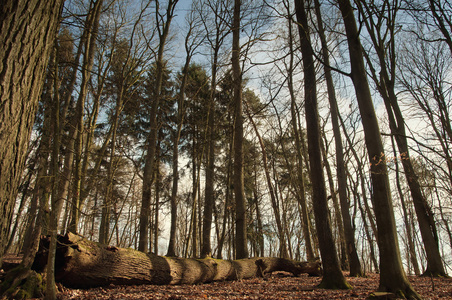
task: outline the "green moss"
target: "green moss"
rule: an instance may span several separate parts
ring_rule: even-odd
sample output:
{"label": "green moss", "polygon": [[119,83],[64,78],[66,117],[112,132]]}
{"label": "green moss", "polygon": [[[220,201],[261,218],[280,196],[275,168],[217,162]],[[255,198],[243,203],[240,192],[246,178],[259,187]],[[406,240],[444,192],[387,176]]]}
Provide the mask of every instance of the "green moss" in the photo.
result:
{"label": "green moss", "polygon": [[[28,295],[30,295],[35,298],[38,297],[42,296],[44,293],[44,287],[42,277],[41,275],[35,272],[34,272],[27,277],[26,281],[22,286],[21,290],[25,291]],[[21,298],[24,299],[26,298]]]}
{"label": "green moss", "polygon": [[322,281],[318,286],[319,288],[326,289],[339,290],[343,290],[352,289],[352,286],[346,281],[334,281],[336,282],[322,280]]}
{"label": "green moss", "polygon": [[43,284],[42,276],[34,271],[29,270],[22,267],[23,266],[19,266],[9,271],[4,281],[1,285],[0,290],[2,291],[2,295],[10,299],[25,299],[42,297],[45,288]]}

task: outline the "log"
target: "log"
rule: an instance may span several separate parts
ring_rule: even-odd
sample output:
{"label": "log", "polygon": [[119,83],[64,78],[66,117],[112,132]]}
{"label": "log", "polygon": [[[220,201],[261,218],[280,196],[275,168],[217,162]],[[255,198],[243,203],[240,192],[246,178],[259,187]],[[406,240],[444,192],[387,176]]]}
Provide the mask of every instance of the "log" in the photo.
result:
{"label": "log", "polygon": [[[317,276],[321,275],[320,262],[303,262],[287,259],[267,257],[242,259],[238,260],[222,260],[210,258],[201,259],[168,257],[159,256],[152,253],[147,254],[136,250],[103,245],[71,233],[58,237],[58,244],[55,268],[55,279],[66,287],[77,288],[87,288],[103,286],[107,286],[111,284],[122,285],[154,284],[158,285],[195,284],[217,281],[243,279],[264,276],[269,273],[277,271],[283,271],[291,273],[295,276],[304,273]],[[47,240],[43,238],[32,269],[39,272],[45,269]]]}

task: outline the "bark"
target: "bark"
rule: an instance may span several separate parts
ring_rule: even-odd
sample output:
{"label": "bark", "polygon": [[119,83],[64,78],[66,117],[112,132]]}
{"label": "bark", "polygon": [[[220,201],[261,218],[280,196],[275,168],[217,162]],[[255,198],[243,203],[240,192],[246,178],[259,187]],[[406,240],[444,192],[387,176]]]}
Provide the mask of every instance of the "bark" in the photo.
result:
{"label": "bark", "polygon": [[315,6],[319,31],[319,34],[322,46],[322,56],[324,63],[325,80],[327,85],[328,99],[330,104],[331,120],[333,129],[336,152],[336,158],[338,190],[341,212],[344,230],[344,234],[346,246],[346,251],[349,262],[350,272],[350,276],[362,276],[363,274],[356,247],[354,233],[354,229],[352,225],[352,221],[350,215],[350,207],[347,196],[346,188],[347,184],[346,179],[346,168],[344,160],[344,152],[342,142],[338,117],[338,107],[336,98],[334,85],[331,72],[329,60],[329,56],[325,34],[321,15],[320,4],[318,0],[315,0]]}
{"label": "bark", "polygon": [[57,51],[55,51],[54,76],[54,94],[52,106],[53,136],[54,134],[52,149],[51,167],[52,187],[51,210],[49,222],[50,243],[49,247],[48,264],[46,272],[46,292],[45,299],[51,300],[56,299],[56,293],[54,277],[55,265],[55,258],[57,243],[57,233],[60,214],[64,203],[63,199],[58,198],[59,164],[60,134],[59,136],[60,130],[59,128],[60,124],[59,116],[60,110],[60,101],[58,87],[59,85]]}
{"label": "bark", "polygon": [[[299,129],[297,119],[296,99],[293,82],[294,62],[294,53],[293,44],[294,46],[292,27],[293,19],[288,17],[289,23],[289,39],[288,43],[290,55],[290,60],[287,72],[288,85],[291,101],[291,122],[295,139],[295,143],[297,159],[297,174],[296,179],[297,183],[295,188],[297,192],[297,199],[302,217],[302,227],[305,244],[307,260],[310,261],[315,261],[315,256],[312,241],[310,227],[310,221],[308,211],[306,196],[306,191],[304,182],[304,178],[302,146],[300,139]],[[287,13],[290,14],[290,9],[288,4],[287,7]]]}
{"label": "bark", "polygon": [[[82,70],[81,74],[82,78],[79,94],[77,101],[75,119],[70,131],[67,152],[72,152],[65,157],[71,161],[74,160],[76,164],[69,163],[67,168],[65,168],[60,194],[65,196],[66,190],[69,186],[69,176],[73,170],[71,222],[69,226],[72,231],[77,232],[78,223],[80,215],[80,209],[82,184],[82,149],[84,130],[84,111],[85,103],[88,92],[88,85],[91,77],[91,73],[93,66],[95,50],[95,45],[98,32],[100,14],[103,0],[99,0],[95,2],[91,1],[88,15],[86,20],[85,27],[82,39],[84,48]],[[81,43],[79,47],[83,45]]]}
{"label": "bark", "polygon": [[[227,224],[231,213],[230,204],[232,200],[232,193],[231,189],[232,185],[231,179],[232,171],[232,163],[229,159],[227,163],[226,180],[226,185],[225,198],[223,206],[224,211],[222,224],[222,228],[219,241],[218,240],[217,258],[221,259],[223,254],[223,249],[226,237],[226,233],[228,228]],[[233,151],[233,142],[230,140],[229,145],[227,152],[230,157]]]}
{"label": "bark", "polygon": [[81,191],[83,187],[81,186],[82,178],[82,153],[83,141],[85,134],[84,113],[86,100],[88,93],[88,85],[91,77],[91,73],[93,66],[95,50],[95,44],[98,31],[100,14],[103,0],[98,0],[94,3],[92,0],[90,3],[90,9],[86,23],[86,38],[84,48],[82,78],[79,94],[76,107],[75,125],[76,129],[74,147],[74,158],[72,192],[72,210],[71,227],[74,232],[77,232],[77,224],[73,222],[78,222],[80,214]]}
{"label": "bark", "polygon": [[202,235],[201,257],[211,256],[211,235],[212,219],[213,207],[215,203],[214,187],[215,165],[215,145],[216,147],[214,114],[215,112],[215,94],[218,56],[218,51],[216,47],[214,50],[212,70],[211,89],[209,100],[208,121],[207,129],[208,145],[207,163],[205,175],[205,196],[203,216]]}
{"label": "bark", "polygon": [[[264,238],[263,229],[262,216],[259,203],[257,187],[257,182],[255,182],[255,184],[253,188],[253,192],[255,208],[256,212],[257,232],[257,248],[256,250],[257,256],[263,256],[264,254]],[[255,181],[257,181],[257,176],[255,176]]]}
{"label": "bark", "polygon": [[[257,277],[276,271],[286,271],[296,276],[302,273],[306,273],[317,276],[321,274],[320,262],[300,262],[288,259],[274,258],[248,258],[234,261],[213,259],[209,258],[205,259],[175,258],[158,256],[152,253],[148,254],[136,250],[112,247],[92,242],[80,236],[69,233],[64,236],[59,236],[60,246],[57,251],[55,280],[68,287],[77,288],[88,288],[102,286],[107,286],[111,284],[122,285],[151,284],[163,285],[196,284],[216,281],[233,280]],[[34,269],[40,272],[44,267],[47,254],[45,250],[48,239],[44,237],[41,242],[42,248],[35,260]]]}
{"label": "bark", "polygon": [[[108,243],[108,239],[110,232],[110,218],[112,202],[112,194],[114,186],[115,166],[115,161],[116,141],[117,131],[119,119],[123,104],[124,94],[123,86],[122,83],[117,95],[115,111],[113,118],[111,127],[112,135],[110,145],[110,159],[107,166],[107,183],[104,201],[103,200],[101,220],[99,231],[99,243]],[[78,233],[75,230],[74,233]]]}
{"label": "bark", "polygon": [[370,170],[373,188],[373,206],[375,213],[378,230],[378,241],[380,253],[380,269],[381,273],[379,291],[393,292],[408,298],[417,299],[421,298],[414,290],[409,282],[403,269],[398,243],[396,227],[394,214],[390,192],[390,187],[384,153],[384,148],[382,142],[378,123],[374,108],[370,90],[366,75],[366,69],[364,63],[362,46],[360,41],[359,34],[354,15],[353,9],[349,0],[338,0],[339,8],[343,17],[348,43],[351,68],[351,78],[353,82],[364,129],[365,139],[366,146],[370,163]]}
{"label": "bark", "polygon": [[0,205],[1,209],[0,222],[0,263],[8,240],[13,208],[18,192],[18,188],[25,164],[27,150],[35,115],[43,84],[45,71],[55,37],[63,0],[51,0],[47,1],[33,0],[7,0],[2,2],[0,13],[0,38],[1,42],[0,51],[0,138],[3,145],[0,149]]}
{"label": "bark", "polygon": [[176,131],[173,138],[173,144],[172,169],[173,175],[171,195],[170,201],[171,209],[170,235],[167,253],[167,256],[176,256],[176,240],[177,218],[177,199],[179,176],[178,164],[179,162],[179,143],[184,122],[185,116],[185,91],[187,80],[189,67],[192,55],[188,48],[187,42],[190,34],[188,34],[185,41],[186,55],[186,59],[182,73],[182,79],[178,97],[177,127]]}
{"label": "bark", "polygon": [[[365,24],[370,36],[379,60],[379,66],[380,70],[378,75],[370,59],[366,56],[368,64],[370,67],[372,77],[384,101],[388,117],[391,133],[394,135],[401,159],[401,162],[412,197],[427,258],[427,267],[423,275],[446,276],[439,250],[437,231],[433,213],[425,197],[422,192],[418,177],[411,161],[406,134],[405,123],[395,90],[395,68],[396,63],[395,50],[395,35],[396,27],[395,18],[398,9],[397,5],[393,6],[387,5],[387,12],[385,11],[386,5],[382,8],[375,9],[368,7],[365,2],[359,3],[358,7],[361,14],[386,13],[391,16],[380,22],[386,25],[389,34],[382,37],[374,22],[366,20]],[[442,123],[450,124],[450,120],[446,120]]]}
{"label": "bark", "polygon": [[[211,88],[209,100],[209,104],[207,132],[208,141],[207,162],[205,180],[205,195],[203,219],[202,237],[201,258],[211,254],[211,236],[212,214],[215,203],[214,190],[215,168],[216,127],[215,122],[215,105],[216,95],[217,75],[219,68],[219,52],[226,36],[231,32],[227,30],[228,20],[226,14],[228,11],[226,5],[229,3],[220,1],[207,2],[205,5],[213,16],[215,22],[209,24],[205,18],[202,23],[206,32],[206,40],[212,51],[211,84]],[[215,29],[211,28],[212,25],[215,25]]]}
{"label": "bark", "polygon": [[328,208],[325,183],[322,165],[320,134],[319,118],[317,104],[316,77],[309,31],[304,0],[296,0],[295,4],[297,20],[299,23],[299,31],[303,65],[305,88],[305,107],[309,160],[311,167],[310,173],[311,177],[312,189],[316,191],[313,195],[313,204],[320,251],[325,270],[320,287],[334,289],[346,289],[350,288],[340,268],[338,257],[332,234],[330,220],[328,216]]}
{"label": "bark", "polygon": [[247,240],[246,202],[244,190],[243,149],[243,142],[242,87],[242,75],[240,67],[240,24],[241,0],[235,0],[234,5],[233,24],[232,29],[233,33],[232,48],[232,58],[234,105],[235,111],[234,134],[234,185],[236,216],[236,258],[238,259],[248,257]]}

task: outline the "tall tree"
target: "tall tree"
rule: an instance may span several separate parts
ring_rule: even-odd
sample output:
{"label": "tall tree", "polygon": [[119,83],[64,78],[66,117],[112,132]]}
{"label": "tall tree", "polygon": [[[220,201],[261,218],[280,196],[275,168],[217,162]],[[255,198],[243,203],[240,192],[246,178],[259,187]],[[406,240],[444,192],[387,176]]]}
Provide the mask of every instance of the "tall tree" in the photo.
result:
{"label": "tall tree", "polygon": [[[250,111],[249,105],[246,105],[245,109],[249,120],[252,126],[257,137],[262,154],[262,165],[264,169],[265,176],[272,206],[278,232],[279,242],[280,246],[279,257],[285,258],[289,257],[287,249],[286,235],[283,227],[283,223],[281,219],[280,207],[277,200],[276,193],[275,189],[271,180],[270,173],[268,165],[268,157],[263,138],[261,136],[257,127],[256,123],[253,118]],[[251,90],[246,90],[244,95],[247,101],[251,100],[257,97]]]}
{"label": "tall tree", "polygon": [[[401,163],[403,168],[412,197],[427,258],[427,267],[424,273],[425,275],[444,276],[445,272],[439,250],[438,235],[433,214],[421,189],[417,174],[415,172],[409,152],[405,121],[395,89],[396,71],[396,60],[395,43],[398,12],[400,7],[397,1],[396,2],[386,0],[376,5],[369,5],[364,1],[358,1],[358,9],[363,16],[365,26],[372,42],[373,48],[376,54],[378,63],[375,63],[371,60],[370,55],[366,55],[368,65],[370,66],[370,71],[371,77],[375,83],[384,101],[388,117],[391,132],[395,139],[401,159]],[[378,75],[376,68],[379,69]]]}
{"label": "tall tree", "polygon": [[289,63],[287,67],[287,83],[291,101],[290,105],[291,115],[291,120],[293,135],[295,138],[295,145],[297,157],[297,164],[295,180],[296,182],[297,199],[300,207],[302,218],[302,226],[306,250],[306,254],[308,261],[315,261],[315,256],[312,244],[311,227],[306,197],[306,190],[304,180],[302,145],[300,130],[298,122],[296,99],[294,87],[294,71],[295,67],[294,60],[295,56],[294,45],[294,41],[293,24],[294,22],[290,5],[290,1],[284,1],[284,5],[286,10],[288,22],[288,36],[289,58]]}
{"label": "tall tree", "polygon": [[309,162],[311,166],[310,171],[311,184],[314,191],[313,196],[313,201],[315,221],[318,237],[319,245],[324,271],[322,281],[319,286],[325,288],[347,289],[351,287],[346,281],[344,276],[341,270],[337,253],[332,234],[330,220],[328,214],[328,208],[324,176],[322,166],[320,129],[319,118],[317,103],[316,78],[315,67],[313,57],[313,52],[310,39],[310,33],[304,0],[295,0],[295,6],[299,32],[301,48],[304,75],[305,109],[306,126],[308,143]]}
{"label": "tall tree", "polygon": [[240,63],[240,58],[241,48],[240,46],[241,0],[235,0],[234,3],[232,30],[233,36],[232,47],[233,93],[233,100],[235,112],[234,131],[234,186],[236,217],[236,230],[235,243],[236,259],[239,259],[248,257],[247,240],[247,229],[246,206],[246,201],[244,188],[243,145],[243,114],[242,91],[242,73]]}
{"label": "tall tree", "polygon": [[351,78],[353,82],[364,129],[366,147],[368,153],[373,190],[373,206],[375,213],[378,230],[378,241],[380,253],[380,283],[379,290],[401,294],[402,296],[414,299],[420,299],[420,297],[414,290],[408,280],[404,271],[400,255],[394,214],[383,144],[381,138],[379,127],[366,74],[362,48],[352,6],[349,0],[338,0],[339,8],[341,12],[344,22],[348,45],[351,69]]}
{"label": "tall tree", "polygon": [[172,164],[173,176],[170,202],[171,208],[171,219],[169,243],[168,245],[167,256],[176,256],[176,240],[177,218],[177,201],[179,177],[179,144],[185,119],[186,112],[185,95],[188,81],[190,64],[192,59],[198,48],[201,44],[202,38],[199,30],[196,29],[199,23],[195,16],[194,10],[192,9],[186,19],[188,27],[184,42],[185,52],[185,62],[182,70],[179,90],[177,98],[176,129],[173,138],[173,151]]}
{"label": "tall tree", "polygon": [[[0,51],[0,138],[2,144],[0,151],[0,205],[1,209],[0,222],[0,263],[3,256],[8,237],[14,203],[18,193],[18,188],[24,167],[28,144],[43,83],[44,74],[57,31],[61,10],[64,0],[52,0],[48,1],[32,0],[5,0],[0,11],[0,38],[1,42]],[[34,13],[30,17],[30,12]]]}
{"label": "tall tree", "polygon": [[322,57],[324,64],[324,74],[327,87],[328,97],[330,106],[331,118],[334,136],[336,156],[338,191],[345,238],[347,255],[349,262],[350,276],[362,276],[363,274],[357,252],[354,236],[354,232],[350,215],[350,206],[347,197],[347,190],[346,168],[344,160],[344,153],[338,117],[338,107],[334,85],[330,67],[329,56],[326,38],[324,31],[324,27],[321,14],[320,4],[318,0],[314,0],[316,14],[317,16],[318,32],[322,46]]}
{"label": "tall tree", "polygon": [[139,218],[140,222],[139,229],[140,234],[138,250],[147,252],[149,244],[149,224],[150,212],[151,194],[152,180],[154,172],[157,135],[159,130],[157,122],[157,116],[159,105],[163,79],[164,63],[163,55],[171,23],[174,16],[174,9],[179,0],[168,0],[166,10],[164,14],[160,11],[160,1],[157,0],[155,4],[155,15],[159,41],[159,45],[157,50],[156,63],[155,98],[152,101],[150,112],[150,130],[146,141],[147,145],[143,177],[142,198],[141,209]]}
{"label": "tall tree", "polygon": [[82,188],[82,148],[84,133],[84,116],[85,104],[88,93],[88,89],[92,71],[95,53],[95,45],[98,33],[99,22],[103,0],[99,0],[95,1],[91,0],[89,4],[89,8],[85,23],[82,36],[79,47],[83,47],[83,56],[81,77],[82,77],[75,109],[76,110],[72,120],[72,126],[70,127],[63,172],[59,192],[62,199],[68,194],[69,183],[72,171],[73,172],[72,191],[72,215],[70,229],[76,233],[80,211],[81,192]]}
{"label": "tall tree", "polygon": [[[207,163],[205,177],[205,195],[203,219],[202,238],[201,257],[211,255],[211,234],[213,207],[215,204],[214,190],[215,176],[216,125],[215,108],[217,77],[219,69],[220,50],[223,44],[225,39],[230,33],[228,26],[230,21],[230,1],[207,0],[205,3],[201,2],[203,7],[207,7],[206,12],[207,16],[202,20],[206,36],[206,41],[212,53],[211,80],[211,91],[209,99],[208,108],[207,141],[208,139],[207,152]],[[207,19],[211,13],[213,20]]]}

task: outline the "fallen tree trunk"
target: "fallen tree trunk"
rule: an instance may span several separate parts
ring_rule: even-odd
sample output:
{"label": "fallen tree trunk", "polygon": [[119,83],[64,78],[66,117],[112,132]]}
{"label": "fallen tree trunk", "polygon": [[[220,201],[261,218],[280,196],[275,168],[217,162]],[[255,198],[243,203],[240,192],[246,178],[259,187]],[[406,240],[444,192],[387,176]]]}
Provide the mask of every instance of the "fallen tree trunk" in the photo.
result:
{"label": "fallen tree trunk", "polygon": [[[276,271],[284,271],[289,272],[296,276],[302,273],[319,276],[321,273],[320,262],[300,262],[288,259],[276,258],[253,258],[229,261],[209,258],[203,259],[179,258],[158,256],[152,253],[148,254],[134,250],[102,245],[88,240],[72,233],[68,233],[64,236],[58,236],[59,244],[57,250],[55,277],[56,281],[68,287],[79,288],[86,288],[104,286],[111,284],[121,285],[154,284],[162,285],[167,284],[173,285],[178,284],[193,284],[209,282],[250,278],[260,276]],[[45,268],[46,256],[46,247],[47,241],[43,239],[32,269],[39,272]]]}

